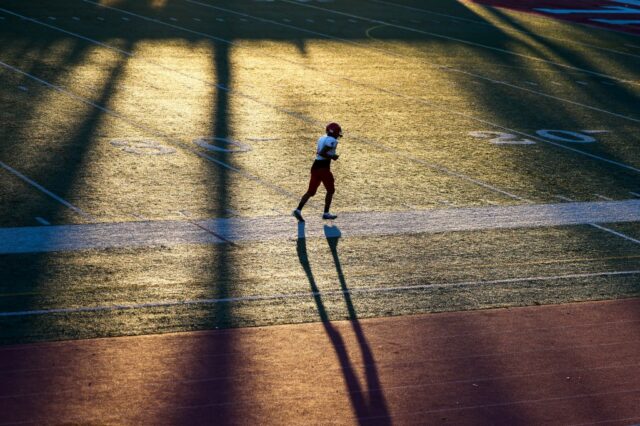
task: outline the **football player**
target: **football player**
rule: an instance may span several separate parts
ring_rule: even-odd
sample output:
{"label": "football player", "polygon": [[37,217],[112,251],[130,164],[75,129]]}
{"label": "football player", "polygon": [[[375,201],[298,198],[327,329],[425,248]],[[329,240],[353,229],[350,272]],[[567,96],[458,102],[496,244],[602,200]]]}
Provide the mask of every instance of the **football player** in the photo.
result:
{"label": "football player", "polygon": [[331,123],[326,126],[326,135],[319,138],[317,144],[316,157],[311,169],[311,175],[308,190],[303,196],[297,208],[293,211],[293,215],[300,221],[304,221],[301,211],[309,199],[315,195],[320,184],[324,185],[326,192],[324,212],[322,218],[325,219],[334,219],[338,216],[330,213],[330,207],[335,190],[333,173],[330,171],[331,162],[338,160],[339,156],[336,152],[339,138],[343,137],[341,126],[336,123]]}

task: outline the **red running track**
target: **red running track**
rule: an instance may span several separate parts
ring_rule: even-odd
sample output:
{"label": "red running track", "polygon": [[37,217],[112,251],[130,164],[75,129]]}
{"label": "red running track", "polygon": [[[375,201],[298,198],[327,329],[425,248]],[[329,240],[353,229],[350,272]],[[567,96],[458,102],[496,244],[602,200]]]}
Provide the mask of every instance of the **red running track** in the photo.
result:
{"label": "red running track", "polygon": [[452,424],[559,425],[596,424],[629,425],[640,421],[640,299],[410,316],[327,323],[321,323],[60,342],[0,347],[0,424],[31,422],[38,424],[80,423],[85,424],[388,424]]}

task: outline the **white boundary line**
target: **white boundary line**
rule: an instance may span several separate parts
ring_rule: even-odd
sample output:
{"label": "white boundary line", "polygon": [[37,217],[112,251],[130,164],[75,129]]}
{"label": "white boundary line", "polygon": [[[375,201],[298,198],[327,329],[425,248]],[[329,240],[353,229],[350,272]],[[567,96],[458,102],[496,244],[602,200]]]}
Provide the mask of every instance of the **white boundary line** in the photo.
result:
{"label": "white boundary line", "polygon": [[58,202],[63,205],[67,207],[86,219],[93,221],[95,220],[92,216],[84,211],[68,202],[31,179],[16,170],[0,160],[0,167],[1,167],[13,174],[25,182],[34,187],[45,194]]}
{"label": "white boundary line", "polygon": [[424,290],[435,288],[462,287],[530,282],[551,281],[558,280],[603,277],[634,275],[640,274],[640,270],[630,270],[626,271],[609,271],[551,276],[540,276],[484,281],[471,281],[455,283],[446,283],[392,287],[379,287],[341,290],[322,292],[306,292],[270,295],[262,295],[209,299],[197,299],[177,301],[155,302],[136,304],[50,309],[8,312],[0,312],[0,317],[18,317],[53,314],[65,314],[106,311],[116,311],[149,308],[196,305],[228,303],[237,303],[257,301],[282,300],[318,296],[325,297],[329,296],[376,293],[387,293]]}
{"label": "white boundary line", "polygon": [[[483,21],[460,17],[448,14],[391,2],[382,0],[368,0],[374,3],[388,5],[393,7],[416,11],[426,14],[438,16],[454,20],[458,20],[478,25],[501,29],[513,33],[534,36],[551,40],[555,40],[570,43],[575,45],[587,47],[612,53],[631,57],[640,58],[640,55],[621,51],[614,49],[581,42],[574,40],[555,37],[545,34],[537,34],[532,32],[515,29],[502,24],[495,24]],[[574,23],[573,22],[562,20],[554,20],[550,22],[567,23]],[[487,5],[477,4],[480,6],[485,6]],[[459,2],[464,4],[464,0]],[[529,14],[526,16],[531,16],[534,14]]]}
{"label": "white boundary line", "polygon": [[[624,83],[636,85],[640,84],[633,81],[623,79],[613,76],[569,65],[559,63],[545,59],[519,53],[466,40],[404,26],[394,23],[371,18],[313,5],[290,0],[279,0],[279,1],[303,7],[310,8],[344,16],[350,17],[377,24],[382,24],[412,32],[428,35],[434,37],[495,51],[536,61],[596,76]],[[193,0],[184,0],[188,2]]]}

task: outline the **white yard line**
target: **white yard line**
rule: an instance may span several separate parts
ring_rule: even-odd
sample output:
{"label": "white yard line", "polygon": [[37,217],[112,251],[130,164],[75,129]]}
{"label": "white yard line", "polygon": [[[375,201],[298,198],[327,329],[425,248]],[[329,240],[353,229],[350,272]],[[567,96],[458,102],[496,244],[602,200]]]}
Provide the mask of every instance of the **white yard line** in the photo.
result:
{"label": "white yard line", "polygon": [[[609,228],[599,225],[595,223],[588,223],[588,225],[616,236],[620,237],[624,239],[635,243],[640,245],[640,241],[629,236]],[[566,201],[572,202],[575,200],[566,197],[560,196],[556,196],[557,198],[562,199]],[[613,201],[611,198],[605,197],[601,195],[595,194],[598,197],[607,201]]]}
{"label": "white yard line", "polygon": [[36,221],[43,225],[47,226],[51,225],[51,223],[45,219],[41,217],[35,217]]}
{"label": "white yard line", "polygon": [[91,215],[85,212],[47,189],[10,166],[5,163],[0,161],[0,167],[1,167],[11,173],[56,201],[61,204],[65,206],[86,219],[93,221],[94,219]]}
{"label": "white yard line", "polygon": [[472,281],[453,283],[441,283],[409,286],[361,288],[321,292],[306,292],[266,295],[260,295],[210,299],[198,299],[129,304],[48,309],[6,312],[0,312],[0,317],[19,317],[54,314],[68,314],[89,312],[112,311],[152,308],[162,308],[176,306],[217,304],[226,303],[235,303],[306,298],[317,296],[325,297],[343,295],[419,291],[434,288],[461,287],[508,284],[527,282],[533,282],[556,281],[560,280],[632,275],[640,275],[640,270],[628,270],[626,271],[607,271],[590,273],[549,276],[523,277],[486,281]]}
{"label": "white yard line", "polygon": [[622,238],[637,244],[640,244],[640,240],[636,239],[624,234],[614,230],[602,226],[594,223],[590,223],[589,225]]}
{"label": "white yard line", "polygon": [[613,201],[613,199],[609,197],[599,194],[593,194],[597,197],[603,200],[608,201]]}
{"label": "white yard line", "polygon": [[[281,241],[299,238],[299,230],[294,218],[288,215],[250,218],[227,218],[192,221],[155,221],[93,224],[87,225],[62,225],[43,227],[0,228],[0,254],[31,253],[131,247],[145,247],[199,244],[221,244],[222,240],[235,243],[250,242]],[[344,213],[335,221],[343,237],[382,236],[536,228],[583,225],[601,226],[594,224],[640,222],[640,199],[612,202],[591,202],[467,208],[447,208],[417,211]],[[323,238],[336,227],[324,228],[319,214],[307,217],[305,237]]]}

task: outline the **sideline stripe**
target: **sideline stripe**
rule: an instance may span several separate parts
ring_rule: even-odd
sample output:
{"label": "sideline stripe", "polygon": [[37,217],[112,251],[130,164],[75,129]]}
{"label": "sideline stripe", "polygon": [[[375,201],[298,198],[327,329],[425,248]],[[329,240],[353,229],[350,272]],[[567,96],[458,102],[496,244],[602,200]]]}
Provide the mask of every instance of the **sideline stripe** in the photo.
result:
{"label": "sideline stripe", "polygon": [[0,166],[35,188],[72,210],[78,214],[89,220],[95,220],[92,216],[58,196],[45,188],[41,185],[14,169],[8,165],[1,161],[0,162]]}
{"label": "sideline stripe", "polygon": [[297,224],[291,216],[244,218],[224,218],[194,221],[153,221],[24,227],[16,228],[0,228],[0,254],[34,253],[94,249],[149,247],[165,245],[171,246],[189,244],[221,244],[221,239],[231,242],[255,242],[291,240],[303,237],[338,237],[412,235],[422,233],[434,233],[532,228],[630,222],[640,222],[640,198],[624,201],[550,204],[438,209],[417,211],[344,213],[336,223],[340,226],[328,226],[317,216],[308,217],[306,224]]}
{"label": "sideline stripe", "polygon": [[322,292],[308,292],[268,295],[261,295],[225,298],[211,299],[201,299],[120,305],[85,307],[48,309],[10,312],[1,312],[0,317],[19,317],[52,314],[63,314],[89,312],[127,310],[148,308],[195,305],[274,300],[299,298],[319,296],[323,297],[330,296],[375,293],[386,293],[421,290],[433,288],[459,287],[529,282],[549,281],[569,279],[592,278],[597,277],[635,275],[640,274],[640,270],[630,270],[628,271],[606,271],[594,273],[573,274],[552,276],[525,277],[519,278],[484,281],[471,281],[455,283],[444,283],[395,287],[379,287],[341,290]]}

